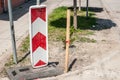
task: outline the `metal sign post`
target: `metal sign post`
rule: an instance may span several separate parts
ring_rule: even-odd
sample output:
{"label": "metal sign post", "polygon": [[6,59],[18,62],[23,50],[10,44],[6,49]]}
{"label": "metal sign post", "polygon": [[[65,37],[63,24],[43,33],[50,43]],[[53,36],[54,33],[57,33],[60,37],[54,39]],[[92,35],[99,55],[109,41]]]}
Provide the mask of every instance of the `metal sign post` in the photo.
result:
{"label": "metal sign post", "polygon": [[36,4],[39,5],[40,5],[40,0],[37,0]]}
{"label": "metal sign post", "polygon": [[12,42],[13,52],[13,58],[15,63],[17,64],[17,57],[16,46],[15,36],[14,32],[15,34],[14,29],[14,25],[13,20],[12,11],[11,0],[8,0],[8,5],[9,17],[10,23],[11,35]]}

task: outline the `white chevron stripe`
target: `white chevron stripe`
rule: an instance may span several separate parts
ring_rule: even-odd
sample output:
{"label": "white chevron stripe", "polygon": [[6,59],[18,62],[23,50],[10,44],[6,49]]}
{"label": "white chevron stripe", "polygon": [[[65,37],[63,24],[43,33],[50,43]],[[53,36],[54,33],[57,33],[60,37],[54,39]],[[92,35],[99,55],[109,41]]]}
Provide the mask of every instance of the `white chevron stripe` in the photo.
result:
{"label": "white chevron stripe", "polygon": [[31,33],[32,31],[32,37],[33,37],[39,32],[40,32],[44,35],[48,34],[47,33],[46,28],[47,30],[46,22],[42,20],[42,19],[38,17],[32,24],[31,31],[32,29]]}
{"label": "white chevron stripe", "polygon": [[32,57],[33,59],[32,58],[33,62],[34,65],[40,60],[44,61],[46,64],[48,61],[48,55],[47,51],[39,47],[34,51],[36,52],[32,53]]}

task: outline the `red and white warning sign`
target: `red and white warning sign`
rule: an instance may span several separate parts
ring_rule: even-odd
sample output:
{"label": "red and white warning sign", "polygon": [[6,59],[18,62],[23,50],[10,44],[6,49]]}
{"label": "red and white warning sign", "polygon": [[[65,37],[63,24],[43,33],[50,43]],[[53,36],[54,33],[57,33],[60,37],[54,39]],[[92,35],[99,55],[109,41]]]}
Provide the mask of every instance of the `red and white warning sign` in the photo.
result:
{"label": "red and white warning sign", "polygon": [[30,44],[31,60],[32,66],[35,68],[44,66],[48,64],[48,35],[47,20],[47,15],[46,6],[44,5],[37,5],[35,6],[31,6],[29,10],[30,18]]}

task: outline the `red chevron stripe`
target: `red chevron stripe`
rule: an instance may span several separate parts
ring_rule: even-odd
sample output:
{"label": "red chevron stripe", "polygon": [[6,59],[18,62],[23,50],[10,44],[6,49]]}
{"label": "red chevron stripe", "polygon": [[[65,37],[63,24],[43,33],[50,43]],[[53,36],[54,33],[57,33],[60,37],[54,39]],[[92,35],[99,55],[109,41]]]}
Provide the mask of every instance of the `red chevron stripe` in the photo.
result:
{"label": "red chevron stripe", "polygon": [[46,36],[45,36],[39,32],[32,38],[32,52],[33,52],[39,47],[41,47],[46,50]]}
{"label": "red chevron stripe", "polygon": [[35,9],[31,9],[31,17],[32,23],[39,17],[40,18],[45,21],[46,21],[46,8],[37,8]]}
{"label": "red chevron stripe", "polygon": [[36,68],[38,66],[40,66],[47,64],[41,60],[39,60],[37,64],[35,64]]}

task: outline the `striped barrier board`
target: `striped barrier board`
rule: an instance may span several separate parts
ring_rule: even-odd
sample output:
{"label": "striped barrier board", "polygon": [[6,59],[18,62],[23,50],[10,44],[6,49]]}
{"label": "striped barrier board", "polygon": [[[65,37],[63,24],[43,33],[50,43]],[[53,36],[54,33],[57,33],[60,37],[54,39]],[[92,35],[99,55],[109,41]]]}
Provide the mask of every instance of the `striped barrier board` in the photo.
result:
{"label": "striped barrier board", "polygon": [[34,5],[36,6],[31,6],[29,10],[30,17],[29,21],[30,19],[29,23],[30,21],[30,47],[31,61],[33,68],[37,68],[39,67],[46,66],[48,63],[48,34],[47,19],[47,13],[46,6],[44,5]]}

